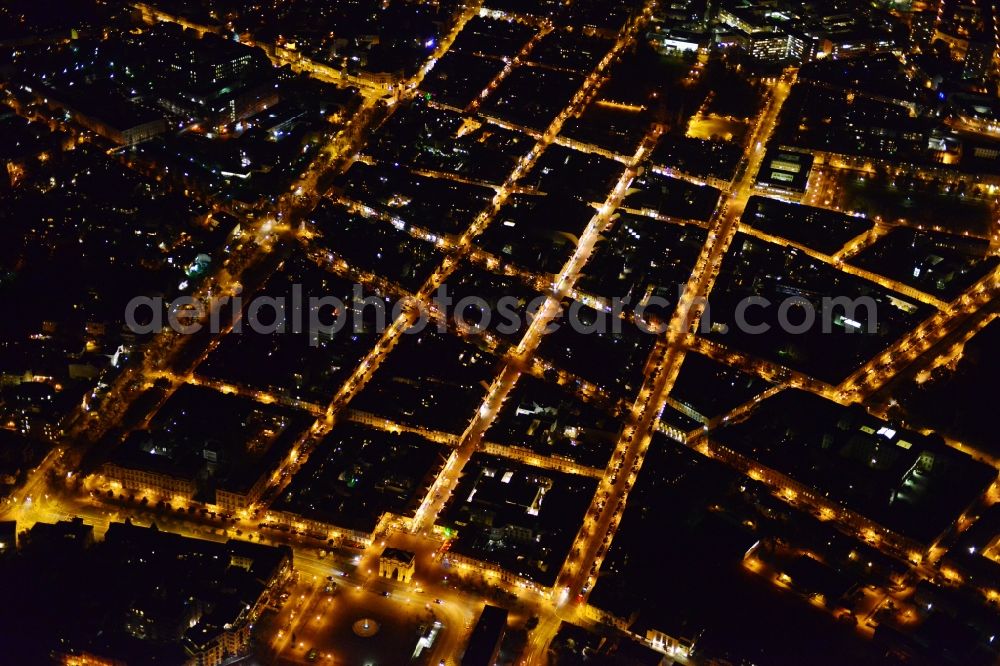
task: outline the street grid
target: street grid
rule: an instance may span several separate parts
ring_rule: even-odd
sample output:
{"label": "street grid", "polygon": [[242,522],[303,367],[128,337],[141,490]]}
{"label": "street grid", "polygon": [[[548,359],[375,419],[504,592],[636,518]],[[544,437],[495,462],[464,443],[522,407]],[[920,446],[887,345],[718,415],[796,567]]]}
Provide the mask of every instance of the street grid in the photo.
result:
{"label": "street grid", "polygon": [[[846,262],[887,232],[884,225],[853,238],[830,256],[739,222],[748,198],[756,193],[756,175],[783,104],[795,82],[796,71],[790,69],[770,87],[767,102],[750,132],[742,175],[729,185],[710,221],[674,220],[650,211],[624,210],[666,224],[694,224],[710,232],[663,335],[658,336],[644,365],[642,387],[634,394],[619,395],[562,368],[538,353],[545,327],[571,298],[602,308],[608,299],[575,286],[600,237],[612,227],[628,189],[656,146],[662,127],[650,126],[634,155],[614,155],[624,170],[603,200],[591,203],[594,210],[569,259],[556,275],[528,269],[476,245],[510,197],[523,191],[519,183],[552,144],[566,145],[562,126],[594,102],[612,64],[635,42],[656,4],[651,0],[630,20],[563,109],[544,130],[528,128],[485,114],[480,107],[555,27],[546,22],[463,112],[535,140],[502,183],[495,185],[430,170],[412,170],[421,176],[487,186],[494,192],[488,206],[460,234],[445,238],[416,225],[406,229],[416,240],[435,244],[443,259],[419,288],[411,291],[390,278],[351,265],[324,243],[323,233],[312,221],[312,212],[321,201],[352,210],[373,224],[392,225],[394,219],[347,197],[327,194],[319,183],[361,161],[372,161],[363,151],[367,140],[421,91],[421,83],[480,9],[478,2],[466,6],[449,33],[418,73],[400,85],[390,106],[384,102],[384,91],[361,77],[346,78],[332,68],[296,61],[293,66],[323,81],[359,86],[366,100],[349,125],[325,146],[314,170],[307,171],[291,188],[306,194],[285,199],[270,214],[246,221],[248,229],[223,274],[210,281],[215,293],[232,293],[249,268],[273,274],[287,254],[305,257],[322,270],[411,304],[379,337],[327,403],[311,402],[202,374],[197,369],[230,332],[233,322],[192,357],[191,342],[165,332],[146,347],[142,363],[129,367],[118,380],[101,415],[79,414],[70,435],[83,441],[98,441],[111,431],[144,388],[165,380],[169,389],[138,426],[146,425],[179,386],[193,385],[299,411],[315,420],[272,474],[262,501],[237,517],[237,524],[250,533],[268,515],[268,502],[279,496],[340,420],[358,422],[389,432],[410,432],[448,447],[448,458],[411,518],[392,516],[375,530],[357,570],[370,566],[383,544],[425,539],[433,551],[442,543],[439,519],[472,455],[482,452],[599,481],[591,505],[552,589],[514,578],[503,583],[523,596],[541,618],[521,663],[540,663],[561,621],[591,624],[585,604],[655,432],[670,430],[660,418],[665,408],[693,411],[670,395],[686,354],[699,354],[774,384],[754,398],[686,433],[672,433],[680,442],[704,453],[703,437],[719,425],[745,418],[759,401],[789,387],[801,388],[842,404],[864,403],[876,414],[885,414],[885,404],[866,402],[903,373],[924,371],[948,360],[959,346],[940,347],[959,333],[965,341],[997,315],[992,314],[963,329],[996,294],[1000,272],[993,271],[950,302]],[[934,314],[835,385],[694,333],[705,301],[712,292],[722,261],[738,231],[796,250],[837,269],[932,306]],[[499,368],[463,433],[447,433],[415,423],[400,423],[352,408],[352,400],[367,387],[418,317],[417,301],[435,322],[444,320],[449,334],[493,356]],[[552,383],[617,416],[622,427],[606,470],[487,441],[485,434],[524,374]],[[508,277],[547,298],[520,340],[509,341],[491,332],[471,332],[458,327],[432,305],[435,291],[458,271],[473,266]],[[42,495],[48,470],[71,464],[80,455],[70,443],[57,448],[34,473],[17,498]],[[297,566],[321,583],[330,565],[296,548]],[[146,20],[191,23],[141,4]],[[22,519],[73,514],[73,508],[23,511]],[[297,622],[290,620],[286,633],[273,644],[276,655],[293,649],[288,638]],[[306,594],[304,616],[322,601],[317,582]],[[469,618],[456,610],[449,619],[467,631]],[[457,649],[461,638],[451,638],[446,649]]]}

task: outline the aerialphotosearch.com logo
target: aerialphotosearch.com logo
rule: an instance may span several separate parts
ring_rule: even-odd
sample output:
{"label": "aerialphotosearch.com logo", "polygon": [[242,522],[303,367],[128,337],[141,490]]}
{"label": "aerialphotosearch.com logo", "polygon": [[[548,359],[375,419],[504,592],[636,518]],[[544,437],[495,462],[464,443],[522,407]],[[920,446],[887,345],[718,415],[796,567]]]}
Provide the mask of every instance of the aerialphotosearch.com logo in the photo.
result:
{"label": "aerialphotosearch.com logo", "polygon": [[[168,302],[161,297],[138,296],[130,300],[125,309],[125,324],[134,334],[147,335],[161,331],[166,326],[179,334],[195,334],[207,328],[211,334],[221,333],[229,321],[235,334],[248,330],[261,335],[287,334],[307,335],[313,347],[345,330],[380,333],[406,311],[414,320],[405,333],[420,333],[433,320],[439,332],[446,332],[450,325],[473,335],[491,328],[502,335],[515,335],[532,321],[549,296],[542,294],[527,302],[510,294],[491,301],[479,296],[464,296],[456,302],[443,284],[428,304],[409,296],[389,304],[387,299],[366,293],[362,284],[354,284],[349,299],[330,295],[305,295],[301,284],[293,284],[287,296],[260,295],[247,300],[240,294],[202,299],[184,295]],[[801,296],[790,296],[776,302],[759,295],[741,298],[732,310],[731,323],[713,324],[709,303],[703,299],[683,299],[684,285],[678,285],[678,300],[687,310],[679,313],[689,325],[697,315],[701,332],[729,333],[734,325],[739,332],[752,335],[765,334],[776,327],[789,334],[805,334],[816,330],[877,333],[877,303],[872,297],[823,297],[818,304]],[[657,335],[665,333],[673,311],[669,300],[653,294],[630,308],[630,298],[613,298],[601,309],[592,308],[574,300],[560,315],[546,323],[545,333],[551,333],[566,325],[579,334],[620,334],[626,325],[626,312],[642,332]]]}

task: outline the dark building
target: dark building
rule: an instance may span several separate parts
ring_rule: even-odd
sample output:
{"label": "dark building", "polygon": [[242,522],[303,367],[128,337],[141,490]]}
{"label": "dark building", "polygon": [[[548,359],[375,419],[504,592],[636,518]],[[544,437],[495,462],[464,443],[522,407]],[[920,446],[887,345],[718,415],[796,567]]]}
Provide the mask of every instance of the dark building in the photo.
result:
{"label": "dark building", "polygon": [[461,661],[461,666],[493,666],[496,662],[506,630],[508,614],[507,610],[487,604],[474,628]]}
{"label": "dark building", "polygon": [[0,557],[4,557],[16,552],[17,546],[17,525],[16,521],[0,521]]}
{"label": "dark building", "polygon": [[89,547],[94,543],[93,526],[84,523],[81,517],[76,517],[69,521],[60,521],[54,524],[38,522],[24,536],[22,545],[26,549],[36,549],[56,552],[81,551]]}
{"label": "dark building", "polygon": [[976,81],[983,81],[989,73],[994,52],[993,44],[984,40],[970,40],[966,51],[963,65],[962,76],[963,79]]}
{"label": "dark building", "polygon": [[923,47],[929,44],[933,36],[937,16],[936,12],[925,10],[910,13],[910,36],[911,44]]}
{"label": "dark building", "polygon": [[801,193],[805,191],[813,161],[813,157],[807,154],[782,150],[769,150],[764,160],[757,178],[757,183],[763,187],[786,192]]}

